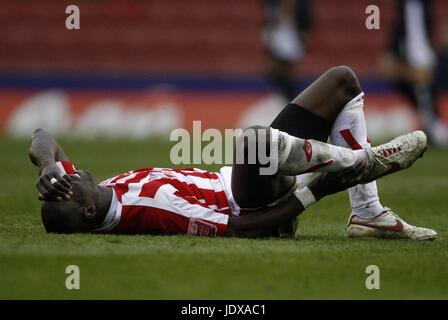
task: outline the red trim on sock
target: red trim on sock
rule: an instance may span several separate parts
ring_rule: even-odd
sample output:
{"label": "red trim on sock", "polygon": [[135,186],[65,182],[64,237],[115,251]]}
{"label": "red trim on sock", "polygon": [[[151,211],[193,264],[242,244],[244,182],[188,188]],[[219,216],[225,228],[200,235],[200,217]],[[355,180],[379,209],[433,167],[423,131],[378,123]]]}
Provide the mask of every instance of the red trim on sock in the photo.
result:
{"label": "red trim on sock", "polygon": [[343,129],[345,130],[341,130],[340,133],[343,138],[348,145],[354,150],[358,150],[362,149],[361,145],[359,144],[353,136],[350,130],[348,129]]}

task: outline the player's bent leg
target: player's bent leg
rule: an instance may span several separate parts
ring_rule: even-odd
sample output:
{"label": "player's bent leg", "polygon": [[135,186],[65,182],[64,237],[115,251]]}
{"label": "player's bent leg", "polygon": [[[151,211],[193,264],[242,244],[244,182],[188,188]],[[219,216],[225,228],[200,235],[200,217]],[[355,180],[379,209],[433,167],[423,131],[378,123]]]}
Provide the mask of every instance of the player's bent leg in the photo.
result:
{"label": "player's bent leg", "polygon": [[[326,141],[330,131],[333,144],[354,149],[369,148],[370,144],[367,140],[367,133],[363,109],[362,91],[355,73],[349,67],[341,66],[330,69],[326,72],[302,93],[278,115],[271,125],[273,127],[297,137]],[[371,218],[390,210],[382,206],[379,200],[375,181],[365,184],[360,184],[348,190],[352,207],[352,215],[365,219]],[[355,234],[348,232],[352,237]]]}
{"label": "player's bent leg", "polygon": [[[268,206],[264,208],[260,208],[245,215],[231,218],[227,235],[232,236],[247,236],[251,237],[260,236],[264,236],[272,230],[281,226],[295,217],[306,208],[325,196],[344,190],[365,180],[379,178],[410,166],[421,156],[425,149],[426,145],[426,136],[421,132],[415,132],[398,138],[371,151],[369,159],[373,164],[361,165],[359,162],[338,172],[326,172],[320,176],[317,180],[312,181],[310,185],[301,189],[294,188],[293,191],[285,201],[277,203],[275,206]],[[411,225],[407,225],[406,230],[408,237],[412,234],[421,234],[421,230],[414,229],[410,230]],[[391,157],[390,160],[398,165],[392,165],[393,170],[388,169],[389,161],[381,158]],[[388,151],[395,147],[401,150]],[[384,155],[384,151],[388,152],[388,156]],[[377,161],[376,157],[384,161]],[[372,227],[364,225],[362,227]],[[403,221],[399,222],[403,225]]]}
{"label": "player's bent leg", "polygon": [[[331,133],[331,140],[333,144],[344,147],[356,150],[370,148],[371,144],[368,138],[364,110],[364,104],[363,93],[362,93],[346,104],[334,123]],[[349,189],[349,195],[352,212],[365,218],[372,217],[385,210],[380,202],[376,182],[373,181],[368,184],[359,185]]]}
{"label": "player's bent leg", "polygon": [[[295,176],[302,173],[318,171],[323,172],[337,172],[351,167],[359,161],[366,165],[367,153],[363,150],[353,151],[349,149],[330,145],[319,141],[296,138],[278,130],[264,127],[249,127],[237,139],[235,157],[235,161],[232,172],[232,191],[236,202],[243,208],[256,208],[278,200],[288,192],[295,184]],[[267,159],[260,159],[264,154]]]}
{"label": "player's bent leg", "polygon": [[[296,137],[306,139],[311,139],[323,142],[327,141],[334,126],[334,122],[337,114],[343,109],[345,104],[352,99],[362,91],[358,80],[354,72],[349,67],[343,66],[339,66],[330,69],[326,72],[282,110],[270,125],[272,127]],[[294,233],[296,221],[288,224],[280,230],[280,234],[290,235]],[[306,175],[301,175],[300,183],[310,183],[302,179]]]}
{"label": "player's bent leg", "polygon": [[352,69],[347,66],[338,66],[330,69],[323,74],[295,98],[292,103],[312,112],[313,113],[325,119],[331,123],[333,123],[336,118],[346,103],[347,103],[362,92],[358,78]]}
{"label": "player's bent leg", "polygon": [[[369,148],[370,144],[367,140],[367,133],[363,109],[362,91],[355,73],[350,68],[342,66],[330,69],[295,99],[293,104],[288,105],[272,123],[272,127],[280,129],[298,137],[307,137],[322,141],[326,140],[329,132],[331,132],[332,143],[336,145],[354,149]],[[377,216],[384,217],[391,210],[382,206],[379,200],[375,181],[365,184],[360,184],[349,189],[352,212],[349,221],[360,219],[368,220]],[[361,236],[360,232],[354,233],[353,228],[349,228],[349,236]],[[382,171],[390,165],[378,166],[376,170]],[[414,237],[424,238],[426,236],[416,236],[414,232]],[[407,167],[401,163],[400,168]],[[398,166],[396,162],[391,166]],[[329,124],[333,127],[328,130]],[[387,168],[392,171],[397,169]],[[428,234],[433,234],[431,229]]]}
{"label": "player's bent leg", "polygon": [[362,92],[358,79],[352,69],[346,66],[338,66],[330,69],[323,74],[302,92],[288,105],[279,114],[272,123],[270,127],[278,129],[296,137],[303,138],[312,139],[326,142],[329,136],[334,122],[344,105]]}
{"label": "player's bent leg", "polygon": [[[243,161],[237,161],[236,152],[232,171],[231,186],[233,196],[238,205],[244,209],[258,208],[266,206],[274,202],[288,194],[295,184],[295,177],[285,175],[278,172],[272,175],[260,175],[260,168],[267,166],[261,164],[258,158],[254,161],[250,161],[249,152],[254,151],[258,156],[258,138],[264,138],[265,148],[265,153],[270,153],[270,136],[269,129],[261,126],[254,126],[246,129],[243,133],[251,132],[255,132],[255,137],[256,141],[249,141],[249,134],[247,139],[241,137],[237,142],[236,150],[242,150],[243,156]],[[264,137],[256,133],[264,132]]]}
{"label": "player's bent leg", "polygon": [[[349,189],[350,204],[352,208],[349,219],[348,235],[352,237],[371,236],[383,237],[385,235],[392,235],[404,238],[417,239],[432,239],[437,235],[433,230],[422,228],[417,228],[408,224],[400,218],[388,208],[383,207],[379,199],[376,181],[365,184],[359,184]],[[363,110],[364,106],[363,92],[361,93],[346,104],[342,109],[334,122],[331,132],[331,139],[333,144],[340,146],[351,148],[355,150],[364,148],[369,149],[371,144],[368,140],[365,118]],[[386,148],[381,146],[382,152],[387,154],[401,148],[397,145],[407,144],[406,139],[418,139],[419,134],[415,134],[403,139],[395,139],[395,145],[391,144]],[[378,229],[374,227],[382,224],[386,225],[394,225],[395,219],[400,219],[402,227],[402,229],[393,227],[393,232]],[[376,158],[385,165],[379,166],[379,170],[389,167],[387,170],[395,170],[394,167],[402,167],[407,165],[395,163],[390,158],[387,165],[384,160]],[[413,141],[409,145],[416,144],[417,149],[425,146],[426,142],[419,145],[417,141]],[[356,222],[363,224],[372,224],[373,228],[362,225],[356,224]],[[376,150],[376,148],[372,148],[370,152]],[[421,139],[426,141],[426,137]],[[400,157],[399,153],[395,155]]]}

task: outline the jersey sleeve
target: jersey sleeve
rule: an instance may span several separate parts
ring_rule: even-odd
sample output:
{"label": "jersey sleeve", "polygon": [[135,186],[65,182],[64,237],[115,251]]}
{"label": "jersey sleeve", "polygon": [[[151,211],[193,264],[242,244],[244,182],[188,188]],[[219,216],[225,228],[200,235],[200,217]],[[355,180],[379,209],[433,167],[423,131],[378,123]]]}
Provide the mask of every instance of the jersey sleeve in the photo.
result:
{"label": "jersey sleeve", "polygon": [[63,160],[64,161],[60,161],[56,162],[56,166],[57,166],[61,175],[61,176],[66,175],[73,175],[77,174],[77,171],[73,163],[72,162]]}

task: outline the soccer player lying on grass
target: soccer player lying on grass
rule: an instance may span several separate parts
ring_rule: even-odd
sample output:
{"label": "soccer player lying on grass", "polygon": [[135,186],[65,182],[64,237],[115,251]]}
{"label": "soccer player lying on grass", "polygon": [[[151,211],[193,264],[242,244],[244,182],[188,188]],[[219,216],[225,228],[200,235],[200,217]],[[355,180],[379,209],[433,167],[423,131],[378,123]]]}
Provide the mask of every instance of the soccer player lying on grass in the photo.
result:
{"label": "soccer player lying on grass", "polygon": [[[86,232],[173,234],[189,234],[213,236],[240,236],[245,237],[276,236],[285,231],[290,234],[292,221],[309,206],[325,196],[348,188],[352,208],[347,233],[352,237],[381,237],[390,236],[419,240],[436,239],[436,231],[411,225],[380,204],[374,180],[412,165],[425,151],[427,144],[426,134],[418,131],[397,138],[388,143],[371,148],[367,138],[363,107],[363,94],[355,74],[349,67],[335,67],[325,73],[285,107],[269,127],[254,127],[246,129],[246,133],[252,130],[257,132],[256,140],[245,139],[243,134],[237,138],[236,148],[243,147],[245,162],[222,168],[220,172],[214,173],[196,169],[169,169],[151,168],[135,170],[106,180],[97,185],[89,172],[76,170],[54,138],[45,130],[38,130],[33,134],[29,152],[31,161],[41,169],[37,186],[42,202],[42,221],[47,231],[61,233]],[[249,165],[247,156],[254,144],[268,150],[270,163],[261,165],[259,161]],[[275,174],[263,175],[259,171],[274,162],[279,169]],[[305,182],[310,172],[321,172],[320,176],[310,182]],[[324,143],[330,135],[334,145]]]}

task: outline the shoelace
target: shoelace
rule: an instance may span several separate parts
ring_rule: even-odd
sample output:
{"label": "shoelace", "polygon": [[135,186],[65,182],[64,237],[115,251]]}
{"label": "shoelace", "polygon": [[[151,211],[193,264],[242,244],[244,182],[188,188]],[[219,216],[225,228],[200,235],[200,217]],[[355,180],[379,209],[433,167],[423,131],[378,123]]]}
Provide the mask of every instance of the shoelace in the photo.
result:
{"label": "shoelace", "polygon": [[[409,141],[406,141],[406,140],[402,142],[398,140],[396,140],[388,143],[388,148],[382,148],[373,152],[373,157],[375,162],[386,168],[388,167],[388,161],[390,160],[387,158],[398,153],[399,152],[404,153],[408,153],[409,151]],[[390,150],[391,152],[388,151]]]}
{"label": "shoelace", "polygon": [[392,155],[402,151],[402,146],[398,142],[392,141],[387,148],[382,148],[378,150],[376,150],[375,154],[380,157],[384,159],[386,159]]}
{"label": "shoelace", "polygon": [[382,156],[386,157],[386,158],[401,151],[401,147],[390,147],[392,148],[383,149],[378,151],[380,152]]}
{"label": "shoelace", "polygon": [[385,168],[387,168],[387,164],[386,163],[387,159],[383,158],[379,155],[373,152],[371,153],[367,152],[367,155],[368,169],[361,173],[361,179],[366,179],[371,176],[372,173],[375,167],[375,163],[379,164]]}

